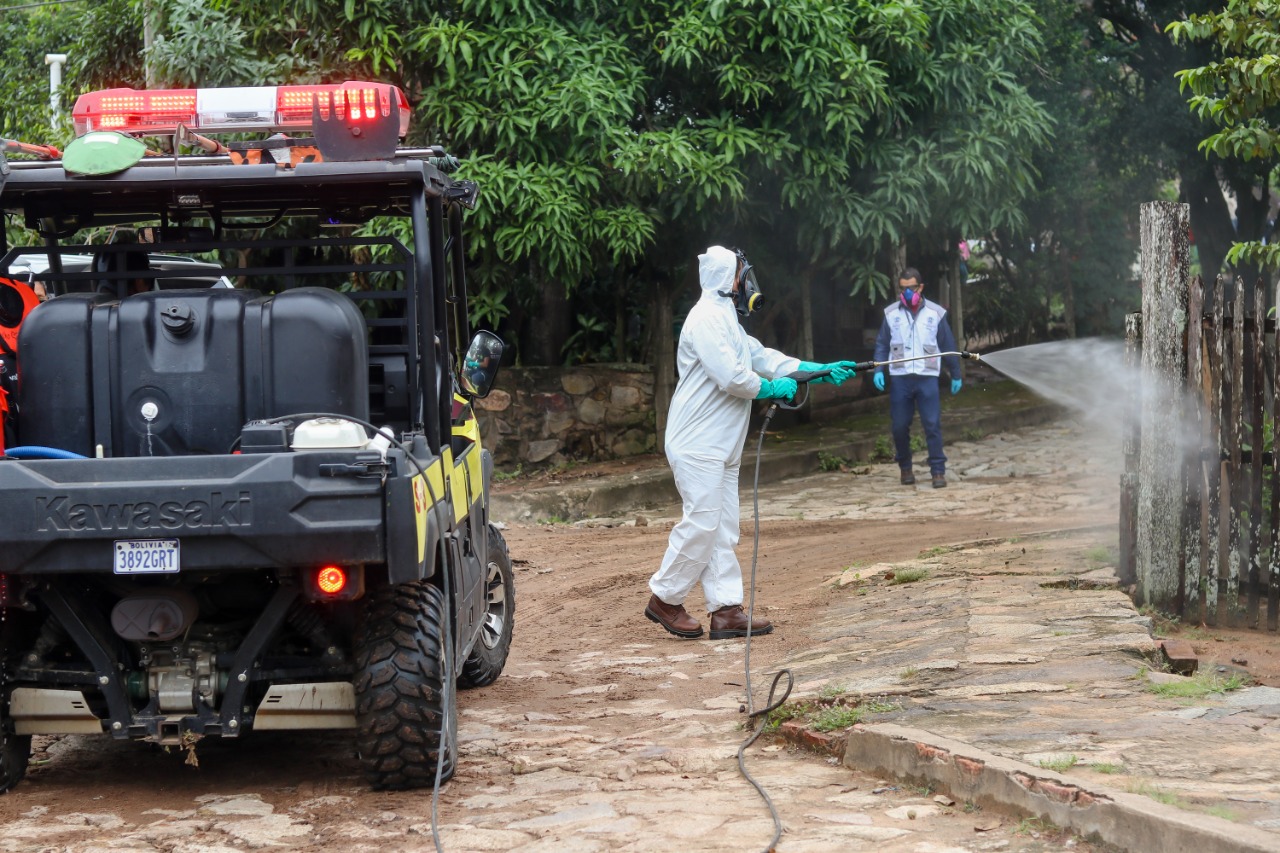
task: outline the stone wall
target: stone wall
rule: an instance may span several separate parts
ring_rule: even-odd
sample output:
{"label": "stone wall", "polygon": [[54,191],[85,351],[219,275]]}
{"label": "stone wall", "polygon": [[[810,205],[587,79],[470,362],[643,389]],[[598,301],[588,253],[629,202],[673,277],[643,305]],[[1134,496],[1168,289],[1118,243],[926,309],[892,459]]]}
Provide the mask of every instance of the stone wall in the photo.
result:
{"label": "stone wall", "polygon": [[594,461],[622,458],[656,451],[653,375],[647,366],[632,364],[595,364],[576,367],[503,367],[491,395],[475,402],[484,445],[493,451],[498,468],[512,468],[520,464],[556,464],[568,461]]}

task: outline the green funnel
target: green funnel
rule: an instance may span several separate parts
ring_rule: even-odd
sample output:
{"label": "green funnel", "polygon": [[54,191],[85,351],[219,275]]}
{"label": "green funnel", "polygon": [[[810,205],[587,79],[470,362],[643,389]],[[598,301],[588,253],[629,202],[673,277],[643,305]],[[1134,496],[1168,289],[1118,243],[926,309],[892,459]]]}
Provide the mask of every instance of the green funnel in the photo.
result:
{"label": "green funnel", "polygon": [[64,169],[69,173],[83,175],[104,175],[120,172],[136,164],[145,156],[146,146],[139,140],[121,133],[110,131],[93,131],[73,140],[64,150],[62,161]]}

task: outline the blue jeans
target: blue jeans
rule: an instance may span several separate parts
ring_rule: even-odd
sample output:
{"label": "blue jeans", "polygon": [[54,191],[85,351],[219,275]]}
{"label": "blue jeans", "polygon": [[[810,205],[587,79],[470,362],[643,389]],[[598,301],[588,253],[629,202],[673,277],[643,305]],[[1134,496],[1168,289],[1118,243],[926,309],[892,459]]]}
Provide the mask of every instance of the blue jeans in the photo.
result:
{"label": "blue jeans", "polygon": [[910,428],[914,413],[918,409],[928,449],[928,461],[931,474],[945,474],[946,457],[944,453],[941,427],[939,377],[914,374],[889,376],[889,383],[892,433],[895,446],[895,460],[903,470],[911,469],[912,463],[912,453],[910,445]]}

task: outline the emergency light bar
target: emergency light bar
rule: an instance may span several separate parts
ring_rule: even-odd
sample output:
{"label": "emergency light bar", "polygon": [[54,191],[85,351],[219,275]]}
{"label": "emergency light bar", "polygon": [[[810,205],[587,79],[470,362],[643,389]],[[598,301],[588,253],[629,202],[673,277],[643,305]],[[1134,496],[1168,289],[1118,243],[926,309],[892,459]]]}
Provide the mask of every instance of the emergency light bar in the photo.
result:
{"label": "emergency light bar", "polygon": [[307,131],[313,130],[313,104],[318,108],[322,122],[333,119],[352,124],[388,116],[398,109],[400,138],[408,134],[410,109],[402,91],[396,86],[359,81],[335,84],[164,90],[107,89],[80,95],[72,111],[76,136],[101,130],[140,135],[174,134],[179,124],[205,133]]}

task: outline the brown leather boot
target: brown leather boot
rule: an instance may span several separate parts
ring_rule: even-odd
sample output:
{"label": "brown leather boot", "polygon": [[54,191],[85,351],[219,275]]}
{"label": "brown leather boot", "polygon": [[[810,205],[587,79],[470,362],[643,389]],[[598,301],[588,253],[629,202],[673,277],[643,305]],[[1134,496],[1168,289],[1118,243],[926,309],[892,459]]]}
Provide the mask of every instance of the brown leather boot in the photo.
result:
{"label": "brown leather boot", "polygon": [[[741,637],[745,637],[748,632],[748,615],[741,605],[732,605],[721,608],[710,614],[711,620],[710,638],[714,640]],[[773,629],[772,624],[767,620],[760,618],[755,618],[750,621],[750,633],[754,635],[769,634]]]}
{"label": "brown leather boot", "polygon": [[690,615],[681,604],[672,605],[664,602],[655,595],[652,595],[644,611],[646,617],[659,624],[672,634],[679,637],[689,639],[701,637],[703,633],[703,629],[699,622]]}

